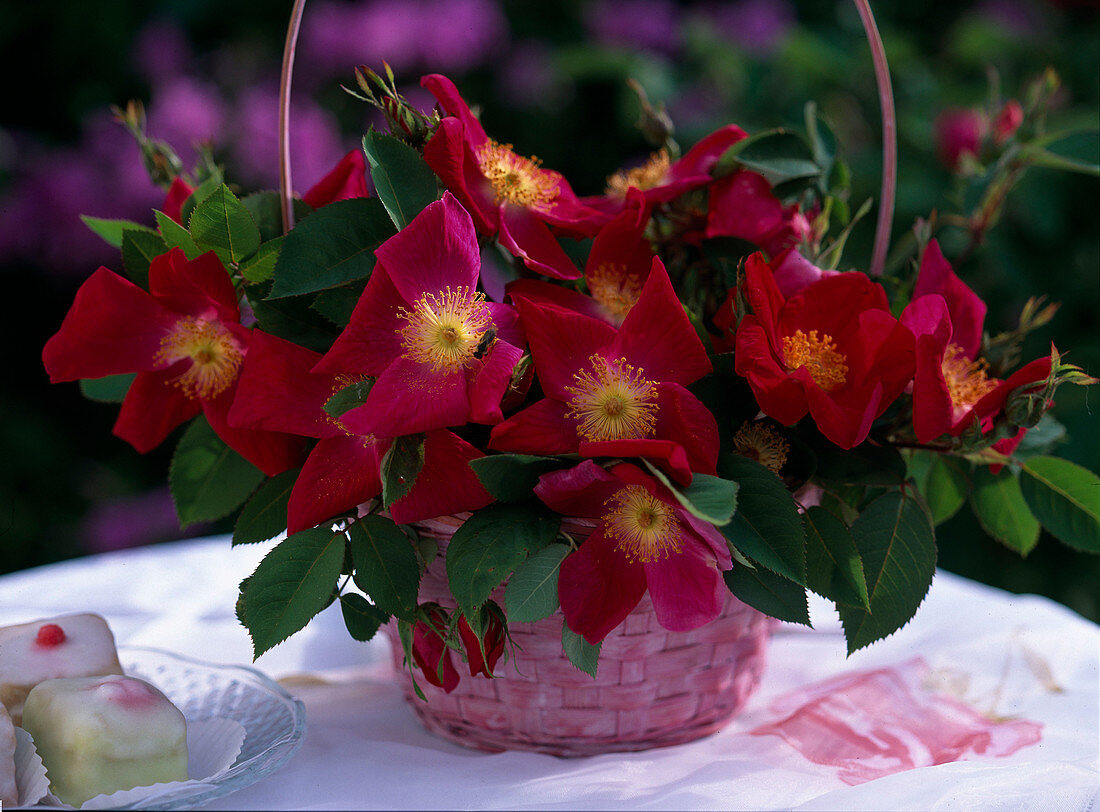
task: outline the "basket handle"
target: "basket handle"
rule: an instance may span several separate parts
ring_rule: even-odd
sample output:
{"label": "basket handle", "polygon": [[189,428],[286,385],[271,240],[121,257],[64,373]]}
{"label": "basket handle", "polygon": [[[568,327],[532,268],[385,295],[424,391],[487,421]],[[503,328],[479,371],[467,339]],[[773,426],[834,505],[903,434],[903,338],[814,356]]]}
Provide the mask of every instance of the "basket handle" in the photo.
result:
{"label": "basket handle", "polygon": [[278,126],[279,140],[280,190],[283,233],[289,232],[294,226],[291,172],[289,144],[290,93],[297,41],[305,4],[305,0],[294,0],[283,53],[280,84]]}

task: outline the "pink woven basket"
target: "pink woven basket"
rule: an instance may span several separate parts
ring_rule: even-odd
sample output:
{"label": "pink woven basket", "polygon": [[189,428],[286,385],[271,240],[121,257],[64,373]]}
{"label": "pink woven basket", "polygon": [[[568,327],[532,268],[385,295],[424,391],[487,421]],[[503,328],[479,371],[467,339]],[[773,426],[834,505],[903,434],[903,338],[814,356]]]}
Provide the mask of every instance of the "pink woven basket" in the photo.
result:
{"label": "pink woven basket", "polygon": [[[562,617],[560,612],[536,623],[510,623],[509,630],[518,651],[504,664],[498,664],[496,678],[470,677],[464,663],[455,662],[464,678],[450,695],[421,679],[417,680],[428,701],[416,697],[394,624],[387,627],[406,700],[428,730],[463,745],[490,751],[513,749],[537,751],[562,756],[578,756],[670,746],[701,738],[723,727],[742,706],[759,683],[765,660],[765,648],[775,622],[730,595],[719,618],[692,632],[669,632],[659,625],[647,594],[628,618],[603,641],[596,679],[575,668],[561,650]],[[428,569],[421,583],[420,599],[454,607],[447,583],[443,555],[439,555]],[[441,550],[465,517],[446,517],[416,525],[421,533],[439,539]],[[580,523],[567,519],[565,528],[582,529]],[[503,606],[503,594],[493,596]]]}

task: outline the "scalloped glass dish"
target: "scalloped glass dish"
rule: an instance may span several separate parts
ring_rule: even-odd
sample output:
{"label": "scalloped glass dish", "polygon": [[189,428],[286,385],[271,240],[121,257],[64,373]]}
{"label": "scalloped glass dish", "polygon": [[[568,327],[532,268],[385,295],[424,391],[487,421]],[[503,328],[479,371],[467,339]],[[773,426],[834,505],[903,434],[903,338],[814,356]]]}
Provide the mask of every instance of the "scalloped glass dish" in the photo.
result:
{"label": "scalloped glass dish", "polygon": [[305,729],[305,707],[271,679],[253,668],[205,663],[153,648],[122,646],[118,651],[125,673],[147,680],[163,691],[189,720],[221,717],[236,720],[245,728],[246,737],[240,754],[231,768],[217,780],[200,786],[188,786],[117,808],[170,810],[194,808],[252,784],[281,767],[301,746]]}

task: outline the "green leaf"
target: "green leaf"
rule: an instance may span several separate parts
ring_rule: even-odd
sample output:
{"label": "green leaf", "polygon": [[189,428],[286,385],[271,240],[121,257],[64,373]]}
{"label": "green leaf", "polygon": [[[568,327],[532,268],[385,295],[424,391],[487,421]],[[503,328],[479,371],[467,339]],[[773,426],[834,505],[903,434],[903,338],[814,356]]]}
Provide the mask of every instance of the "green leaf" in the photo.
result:
{"label": "green leaf", "polygon": [[533,622],[551,616],[559,607],[558,590],[558,577],[561,563],[570,552],[568,545],[552,543],[518,565],[508,582],[505,592],[505,604],[508,619],[513,622]]}
{"label": "green leaf", "polygon": [[269,281],[272,277],[281,249],[283,238],[277,237],[261,244],[255,254],[240,263],[240,272],[245,281],[252,284],[257,284]]}
{"label": "green leaf", "polygon": [[728,174],[728,166],[738,165],[763,175],[773,187],[797,179],[816,178],[822,174],[822,169],[813,159],[813,152],[805,140],[793,132],[777,129],[756,134],[738,142],[729,148],[719,160],[717,175]]}
{"label": "green leaf", "polygon": [[181,207],[181,223],[189,223],[192,214],[197,206],[217,190],[223,184],[223,178],[220,171],[215,171],[200,184],[183,203]]}
{"label": "green leaf", "polygon": [[156,234],[155,230],[138,223],[123,219],[104,219],[81,215],[80,219],[95,233],[111,246],[117,248],[122,248],[123,231],[135,231],[150,234]]}
{"label": "green leaf", "polygon": [[378,515],[369,515],[355,522],[350,529],[350,542],[355,571],[353,578],[356,585],[369,596],[379,610],[388,614],[411,620],[415,614],[420,576],[420,568],[410,539],[390,520]]}
{"label": "green leaf", "polygon": [[205,252],[198,246],[188,231],[162,212],[154,209],[154,215],[161,235],[168,249],[179,247],[184,253],[188,260],[193,260]]}
{"label": "green leaf", "polygon": [[970,488],[969,478],[959,462],[937,454],[927,473],[927,477],[921,488],[931,510],[933,521],[937,526],[953,516],[965,504]]}
{"label": "green leaf", "polygon": [[[242,198],[241,202],[252,216],[260,232],[262,241],[267,242],[283,236],[282,211],[281,195],[277,192],[271,191],[252,193]],[[299,198],[293,198],[293,208],[296,224],[310,214],[313,210],[309,205]]]}
{"label": "green leaf", "polygon": [[743,554],[786,578],[804,585],[806,579],[805,536],[796,505],[783,483],[773,472],[756,462],[737,455],[727,454],[719,459],[719,472],[722,477],[738,482],[737,510],[731,522],[721,528],[726,537]]}
{"label": "green leaf", "polygon": [[1006,469],[997,475],[992,474],[987,467],[982,466],[975,472],[974,486],[970,496],[971,507],[980,524],[987,534],[1008,547],[1025,556],[1037,545],[1040,535],[1040,524],[1030,511],[1022,493],[1020,482],[1012,472]]}
{"label": "green leaf", "polygon": [[264,478],[264,474],[221,440],[201,414],[191,424],[184,433],[175,451],[170,467],[169,482],[178,517],[183,528],[197,522],[219,519],[229,514],[244,502]]}
{"label": "green leaf", "polygon": [[274,300],[261,298],[264,286],[249,287],[245,289],[259,325],[264,331],[318,352],[323,353],[330,349],[339,331],[328,321],[313,310],[307,296]]}
{"label": "green leaf", "polygon": [[556,538],[561,517],[537,509],[533,504],[519,505],[492,505],[475,513],[456,530],[446,550],[446,569],[452,593],[460,608],[468,614],[489,599],[491,593],[530,555],[542,550]]}
{"label": "green leaf", "polygon": [[837,605],[845,633],[849,654],[896,631],[909,621],[924,598],[933,579],[936,554],[933,528],[929,518],[916,499],[892,490],[870,504],[851,527],[851,535],[862,558],[868,590],[870,611],[844,604]]}
{"label": "green leaf", "polygon": [[1020,484],[1023,495],[1032,512],[1045,528],[1062,542],[1076,549],[1087,552],[1100,553],[1100,478],[1090,471],[1067,460],[1053,457],[1036,457],[1025,462],[1020,477]]}
{"label": "green leaf", "polygon": [[567,624],[563,623],[562,632],[562,642],[563,650],[572,664],[577,668],[595,679],[597,672],[599,654],[602,646],[602,642],[593,645],[589,643],[581,636],[569,629]]}
{"label": "green leaf", "polygon": [[286,235],[281,254],[275,268],[274,285],[269,298],[275,299],[319,291],[369,277],[375,261],[374,250],[394,233],[393,226],[381,202],[375,198],[355,198],[330,204],[311,214]]}
{"label": "green leaf", "polygon": [[425,434],[415,434],[395,438],[390,448],[383,457],[380,467],[383,503],[386,509],[407,494],[411,489],[422,469],[424,462]]}
{"label": "green leaf", "polygon": [[563,463],[555,458],[522,454],[495,454],[471,460],[469,464],[485,489],[499,502],[514,502],[529,499],[542,474],[563,467]]}
{"label": "green leaf", "polygon": [[289,537],[272,550],[263,560],[244,586],[239,613],[252,638],[256,658],[301,629],[319,612],[329,604],[343,562],[345,541],[342,533],[334,533],[327,528],[313,528]]}
{"label": "green leaf", "polygon": [[717,526],[725,525],[729,523],[737,506],[738,483],[710,475],[694,474],[691,485],[682,489],[671,482],[665,472],[647,460],[643,460],[649,470],[665,487],[669,489],[684,508],[693,516]]}
{"label": "green leaf", "polygon": [[818,435],[812,446],[818,458],[817,478],[824,484],[847,485],[900,486],[905,481],[907,474],[905,461],[897,449],[889,446],[876,446],[866,442],[848,450],[841,449]]}
{"label": "green leaf", "polygon": [[329,321],[341,328],[347,325],[365,287],[365,282],[360,281],[323,291],[317,295],[312,305],[312,309]]}
{"label": "green leaf", "polygon": [[372,639],[381,625],[388,621],[388,616],[357,593],[340,594],[340,603],[345,625],[353,639],[362,642]]}
{"label": "green leaf", "polygon": [[373,384],[373,379],[365,378],[364,379],[350,383],[332,395],[323,407],[326,413],[335,418],[340,418],[344,413],[365,403]]}
{"label": "green leaf", "polygon": [[296,468],[284,472],[264,482],[246,502],[236,523],[232,539],[232,546],[265,541],[278,535],[287,528],[287,509],[290,495],[300,470]]}
{"label": "green leaf", "polygon": [[148,270],[153,259],[167,252],[168,248],[163,239],[155,232],[125,229],[122,234],[121,248],[123,265],[130,280],[144,289],[148,290]]}
{"label": "green leaf", "polygon": [[1047,168],[1078,173],[1100,178],[1100,165],[1065,157],[1045,149],[1029,149],[1026,154],[1035,165]]}
{"label": "green leaf", "polygon": [[192,213],[188,222],[191,235],[198,246],[204,250],[214,250],[223,262],[236,264],[257,251],[261,243],[260,231],[248,210],[229,189],[226,185],[222,184],[197,206]]}
{"label": "green leaf", "polygon": [[802,515],[807,542],[807,585],[815,592],[838,603],[845,603],[870,609],[869,598],[862,562],[854,541],[846,524],[826,509],[813,505]]}
{"label": "green leaf", "polygon": [[111,403],[121,403],[136,375],[131,373],[106,376],[96,379],[81,379],[79,384],[82,395],[92,401]]}
{"label": "green leaf", "polygon": [[376,191],[397,229],[403,229],[421,211],[438,197],[438,182],[435,174],[421,158],[415,149],[394,137],[377,132],[373,128],[363,137],[363,148],[370,165],[371,175]]}
{"label": "green leaf", "polygon": [[735,563],[731,570],[723,572],[723,577],[730,592],[743,602],[772,617],[782,620],[809,626],[808,602],[805,588],[783,577],[761,568],[752,569]]}

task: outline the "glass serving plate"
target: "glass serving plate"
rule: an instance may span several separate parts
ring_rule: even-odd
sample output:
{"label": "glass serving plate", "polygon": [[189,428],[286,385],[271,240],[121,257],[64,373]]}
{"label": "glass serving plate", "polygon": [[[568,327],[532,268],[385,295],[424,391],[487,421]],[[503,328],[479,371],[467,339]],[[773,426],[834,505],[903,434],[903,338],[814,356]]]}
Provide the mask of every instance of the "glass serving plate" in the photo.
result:
{"label": "glass serving plate", "polygon": [[305,728],[305,707],[269,678],[253,668],[205,663],[153,648],[122,646],[118,652],[125,673],[147,680],[164,692],[189,720],[221,717],[236,720],[244,727],[246,734],[241,752],[232,767],[215,781],[196,786],[192,785],[146,798],[119,809],[148,809],[169,810],[194,808],[257,782],[286,763],[302,744]]}

